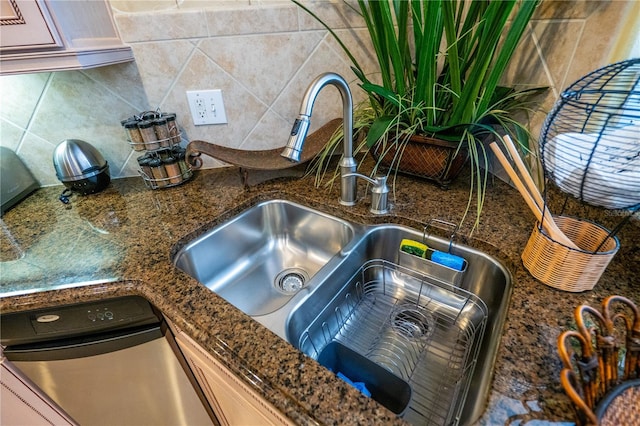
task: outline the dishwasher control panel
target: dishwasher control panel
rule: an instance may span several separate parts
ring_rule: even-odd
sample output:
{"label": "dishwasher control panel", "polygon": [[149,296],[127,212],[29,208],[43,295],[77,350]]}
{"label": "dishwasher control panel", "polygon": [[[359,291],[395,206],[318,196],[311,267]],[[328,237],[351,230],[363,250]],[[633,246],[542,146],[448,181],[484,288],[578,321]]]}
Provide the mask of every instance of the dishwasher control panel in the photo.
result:
{"label": "dishwasher control panel", "polygon": [[46,340],[79,336],[86,334],[93,334],[104,331],[157,323],[161,321],[147,300],[138,296],[127,296],[112,299],[39,309],[2,315],[0,319],[0,333],[2,344],[6,346]]}

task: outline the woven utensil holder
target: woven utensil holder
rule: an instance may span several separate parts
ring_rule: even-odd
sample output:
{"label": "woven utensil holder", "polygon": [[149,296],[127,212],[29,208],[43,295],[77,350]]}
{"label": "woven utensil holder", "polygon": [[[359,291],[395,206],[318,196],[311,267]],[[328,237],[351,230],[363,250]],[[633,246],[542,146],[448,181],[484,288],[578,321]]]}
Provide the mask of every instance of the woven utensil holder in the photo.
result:
{"label": "woven utensil holder", "polygon": [[[553,240],[542,231],[540,223],[536,224],[521,257],[526,268],[534,278],[551,287],[570,292],[579,292],[593,289],[602,274],[619,248],[619,242],[616,237],[608,238],[609,234],[608,230],[592,222],[564,216],[554,216],[555,222],[565,235],[578,246],[580,250],[569,248]],[[598,248],[605,239],[607,240]]]}

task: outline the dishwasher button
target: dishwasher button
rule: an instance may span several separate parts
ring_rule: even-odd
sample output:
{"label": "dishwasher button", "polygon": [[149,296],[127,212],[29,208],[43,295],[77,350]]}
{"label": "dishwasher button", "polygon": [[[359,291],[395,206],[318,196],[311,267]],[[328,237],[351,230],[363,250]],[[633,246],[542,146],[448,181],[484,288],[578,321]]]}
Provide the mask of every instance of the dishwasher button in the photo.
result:
{"label": "dishwasher button", "polygon": [[60,318],[60,316],[55,314],[46,314],[40,316],[36,318],[36,321],[40,323],[48,323],[56,321]]}
{"label": "dishwasher button", "polygon": [[112,312],[110,311],[108,311],[104,313],[105,318],[107,318],[109,320],[113,319],[114,316]]}
{"label": "dishwasher button", "polygon": [[91,313],[88,314],[88,319],[89,319],[94,322],[96,319],[96,318],[95,314]]}

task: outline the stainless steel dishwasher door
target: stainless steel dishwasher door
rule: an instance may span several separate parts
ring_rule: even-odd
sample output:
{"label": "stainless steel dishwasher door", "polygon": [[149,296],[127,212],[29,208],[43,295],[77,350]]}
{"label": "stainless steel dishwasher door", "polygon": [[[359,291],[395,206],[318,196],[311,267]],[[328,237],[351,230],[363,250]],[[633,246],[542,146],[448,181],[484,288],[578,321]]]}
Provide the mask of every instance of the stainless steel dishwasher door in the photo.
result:
{"label": "stainless steel dishwasher door", "polygon": [[[194,426],[215,424],[170,343],[173,335],[162,324],[152,324],[125,330],[111,330],[96,336],[84,333],[80,337],[18,345],[15,350],[9,345],[4,352],[5,356],[75,420],[81,425],[133,426],[150,425],[183,425]],[[69,314],[50,310],[50,313],[31,315],[31,318],[52,318]],[[113,312],[118,316],[118,310],[109,308]]]}

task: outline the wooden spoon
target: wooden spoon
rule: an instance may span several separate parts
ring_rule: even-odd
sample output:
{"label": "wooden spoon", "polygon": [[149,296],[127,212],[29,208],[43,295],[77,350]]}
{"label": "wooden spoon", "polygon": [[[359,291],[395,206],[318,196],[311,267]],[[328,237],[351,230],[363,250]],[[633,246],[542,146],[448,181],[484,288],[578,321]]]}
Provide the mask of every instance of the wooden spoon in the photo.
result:
{"label": "wooden spoon", "polygon": [[535,196],[529,192],[495,141],[489,145],[492,150],[503,167],[533,213],[536,218],[541,224],[547,235],[557,242],[575,250],[579,250],[579,247],[568,238],[558,227],[548,209],[542,203],[542,208],[540,207],[542,198],[539,192],[535,186],[531,177],[524,168],[525,181],[527,177],[535,188],[534,193],[540,198],[537,203]]}

